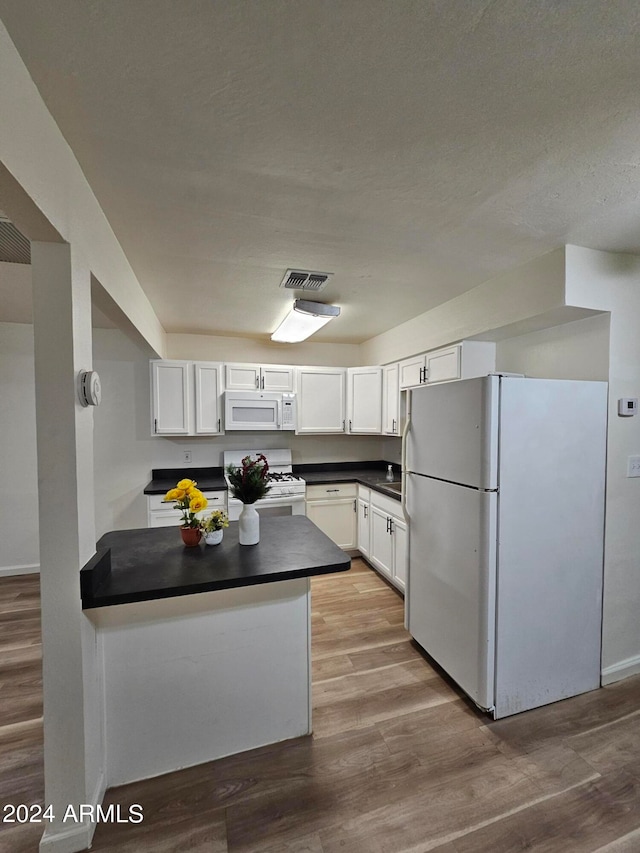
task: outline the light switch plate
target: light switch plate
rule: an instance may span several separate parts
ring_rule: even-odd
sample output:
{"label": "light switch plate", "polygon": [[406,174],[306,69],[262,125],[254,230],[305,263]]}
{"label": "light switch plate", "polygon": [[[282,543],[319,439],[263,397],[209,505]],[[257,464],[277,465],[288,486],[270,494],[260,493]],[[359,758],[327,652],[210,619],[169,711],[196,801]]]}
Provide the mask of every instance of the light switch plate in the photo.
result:
{"label": "light switch plate", "polygon": [[640,456],[628,456],[627,478],[636,477],[640,477]]}
{"label": "light switch plate", "polygon": [[190,450],[184,450],[183,453],[183,464],[191,464],[192,460],[192,454]]}

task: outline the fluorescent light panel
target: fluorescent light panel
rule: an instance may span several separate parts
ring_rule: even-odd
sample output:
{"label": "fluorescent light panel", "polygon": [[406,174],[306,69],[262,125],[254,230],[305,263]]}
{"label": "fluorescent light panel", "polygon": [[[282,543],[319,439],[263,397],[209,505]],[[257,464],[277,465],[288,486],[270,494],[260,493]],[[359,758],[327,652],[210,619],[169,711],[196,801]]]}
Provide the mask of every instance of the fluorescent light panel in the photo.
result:
{"label": "fluorescent light panel", "polygon": [[332,319],[340,314],[340,307],[301,299],[296,299],[291,311],[272,335],[270,339],[275,342],[294,343],[305,340],[324,326]]}

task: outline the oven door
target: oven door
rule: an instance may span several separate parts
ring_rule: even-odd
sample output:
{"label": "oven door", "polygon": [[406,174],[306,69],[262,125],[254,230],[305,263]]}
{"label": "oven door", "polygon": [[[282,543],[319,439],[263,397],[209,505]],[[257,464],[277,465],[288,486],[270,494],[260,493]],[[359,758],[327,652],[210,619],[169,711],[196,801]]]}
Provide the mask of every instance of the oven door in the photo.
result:
{"label": "oven door", "polygon": [[252,431],[273,430],[282,430],[281,405],[283,395],[273,392],[225,392],[225,430],[248,430]]}
{"label": "oven door", "polygon": [[[299,495],[293,495],[280,496],[271,498],[267,497],[257,501],[254,505],[261,516],[276,516],[305,515],[305,496],[301,494]],[[228,501],[228,515],[230,521],[238,521],[243,506],[242,502],[229,496]]]}

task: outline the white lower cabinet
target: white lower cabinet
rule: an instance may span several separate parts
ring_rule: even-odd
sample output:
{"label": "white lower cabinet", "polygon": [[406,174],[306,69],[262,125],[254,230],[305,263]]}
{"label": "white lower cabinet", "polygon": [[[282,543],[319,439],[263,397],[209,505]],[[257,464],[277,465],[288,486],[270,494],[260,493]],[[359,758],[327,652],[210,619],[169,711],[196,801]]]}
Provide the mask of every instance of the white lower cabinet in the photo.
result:
{"label": "white lower cabinet", "polygon": [[395,500],[372,490],[371,494],[369,514],[369,552],[367,558],[376,569],[397,587],[404,591],[406,580],[408,549],[408,529],[402,514],[400,504]]}
{"label": "white lower cabinet", "polygon": [[306,489],[306,514],[336,545],[346,550],[355,549],[357,545],[357,497],[357,488],[355,483],[344,484],[308,485]]}
{"label": "white lower cabinet", "polygon": [[359,485],[357,493],[357,547],[360,552],[365,558],[369,559],[370,543],[370,490],[366,487]]}
{"label": "white lower cabinet", "polygon": [[[147,496],[148,514],[148,527],[179,526],[182,516],[181,511],[173,509],[173,503],[164,503],[162,494]],[[227,510],[227,491],[221,490],[219,491],[203,491],[203,495],[208,499],[208,507],[197,515],[201,518],[216,509]]]}

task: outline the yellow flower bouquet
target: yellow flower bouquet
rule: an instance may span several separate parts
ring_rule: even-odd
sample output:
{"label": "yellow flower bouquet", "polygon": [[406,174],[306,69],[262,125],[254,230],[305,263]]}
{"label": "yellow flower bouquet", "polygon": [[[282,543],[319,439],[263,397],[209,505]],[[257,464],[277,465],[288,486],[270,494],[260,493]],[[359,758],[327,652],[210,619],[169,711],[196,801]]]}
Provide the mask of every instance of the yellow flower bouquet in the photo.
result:
{"label": "yellow flower bouquet", "polygon": [[175,488],[169,490],[163,499],[163,502],[173,502],[175,509],[182,511],[182,527],[200,529],[200,521],[196,514],[207,508],[208,502],[202,493],[197,487],[197,482],[189,479],[183,479],[178,482]]}

